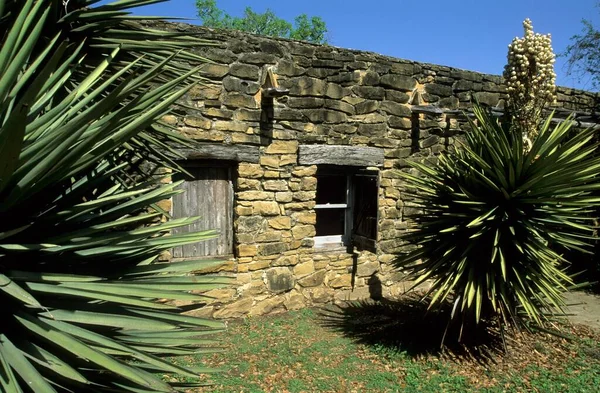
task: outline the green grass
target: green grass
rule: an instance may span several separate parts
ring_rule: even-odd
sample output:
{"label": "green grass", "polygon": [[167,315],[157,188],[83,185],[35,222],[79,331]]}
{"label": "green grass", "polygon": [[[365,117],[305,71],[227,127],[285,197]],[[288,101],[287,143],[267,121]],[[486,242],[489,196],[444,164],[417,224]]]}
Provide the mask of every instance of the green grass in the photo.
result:
{"label": "green grass", "polygon": [[595,335],[588,332],[589,339],[571,342],[546,335],[523,336],[512,344],[507,355],[496,354],[492,363],[465,357],[453,358],[452,354],[409,353],[403,349],[385,344],[361,344],[351,335],[325,326],[319,313],[314,310],[303,310],[273,317],[256,317],[233,323],[223,340],[226,344],[226,351],[207,358],[183,358],[181,362],[230,368],[226,373],[211,376],[214,385],[198,390],[205,393],[244,392],[252,393],[265,392],[432,392],[483,392],[487,393],[548,392],[572,393],[597,391],[600,381],[600,346]]}

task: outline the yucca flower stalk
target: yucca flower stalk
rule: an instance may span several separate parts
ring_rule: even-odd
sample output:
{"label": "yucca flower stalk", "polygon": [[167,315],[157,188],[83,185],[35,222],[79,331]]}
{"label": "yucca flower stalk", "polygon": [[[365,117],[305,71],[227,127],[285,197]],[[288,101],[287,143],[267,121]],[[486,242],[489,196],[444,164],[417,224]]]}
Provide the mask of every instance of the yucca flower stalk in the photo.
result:
{"label": "yucca flower stalk", "polygon": [[590,252],[594,229],[591,215],[600,202],[593,192],[599,189],[600,158],[595,152],[599,145],[594,140],[594,130],[573,131],[569,120],[552,127],[551,116],[540,127],[538,135],[529,151],[524,152],[520,123],[503,124],[476,104],[474,110],[476,121],[470,121],[471,128],[457,148],[440,155],[438,164],[434,165],[410,161],[411,170],[398,172],[406,182],[406,193],[424,213],[414,217],[415,225],[405,238],[414,248],[396,260],[397,267],[408,272],[417,285],[430,280],[431,308],[449,301],[453,303],[452,319],[467,323],[478,323],[485,317],[499,317],[505,326],[522,326],[523,321],[545,322],[549,311],[560,309],[564,302],[561,295],[573,281],[563,269],[567,262],[558,250],[574,250]]}
{"label": "yucca flower stalk", "polygon": [[[172,228],[189,224],[195,217],[164,222],[158,202],[178,194],[177,183],[162,182],[156,171],[143,171],[139,168],[167,168],[177,172],[178,166],[168,155],[177,154],[170,144],[187,142],[160,120],[194,84],[196,69],[187,63],[203,61],[184,50],[203,41],[180,34],[146,30],[135,24],[128,8],[160,2],[156,0],[122,0],[93,8],[95,0],[0,0],[0,305],[0,392],[172,392],[197,386],[198,373],[212,371],[175,365],[163,357],[210,352],[217,345],[211,335],[223,329],[223,323],[184,315],[170,300],[199,303],[207,299],[199,293],[230,282],[225,277],[196,276],[189,273],[215,264],[207,261],[157,263],[157,254],[176,246],[197,242],[212,236],[211,232],[169,235]],[[182,375],[195,383],[169,383],[163,376]]]}

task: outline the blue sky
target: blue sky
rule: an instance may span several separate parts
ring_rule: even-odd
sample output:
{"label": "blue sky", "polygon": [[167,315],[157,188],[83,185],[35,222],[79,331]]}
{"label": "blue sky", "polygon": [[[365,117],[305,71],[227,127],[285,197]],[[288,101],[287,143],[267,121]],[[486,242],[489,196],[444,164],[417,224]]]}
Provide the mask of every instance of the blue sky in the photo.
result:
{"label": "blue sky", "polygon": [[[259,13],[270,7],[279,17],[290,20],[301,13],[323,17],[329,30],[329,43],[335,46],[371,51],[395,57],[450,66],[492,74],[501,74],[506,60],[507,46],[514,37],[523,35],[522,22],[526,17],[532,19],[535,31],[541,33],[551,33],[555,52],[560,53],[568,46],[570,37],[582,31],[581,18],[587,18],[600,28],[600,8],[596,7],[597,0],[423,0],[388,0],[372,1],[340,0],[304,0],[300,1],[272,0],[217,0],[218,7],[232,15],[241,16],[245,7],[249,6]],[[142,15],[163,15],[192,18],[189,23],[200,24],[196,16],[195,0],[172,0],[166,3],[139,8],[134,13]],[[591,88],[588,81],[577,82],[576,78],[565,76],[565,58],[558,58],[556,63],[557,81],[559,85],[582,88]]]}

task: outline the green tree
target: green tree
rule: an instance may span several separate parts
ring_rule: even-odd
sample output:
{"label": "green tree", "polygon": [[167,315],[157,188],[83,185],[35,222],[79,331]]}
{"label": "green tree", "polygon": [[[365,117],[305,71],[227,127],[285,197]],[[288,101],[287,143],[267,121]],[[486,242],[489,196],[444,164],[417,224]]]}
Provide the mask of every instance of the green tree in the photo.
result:
{"label": "green tree", "polygon": [[217,7],[216,0],[197,0],[196,4],[198,12],[198,16],[202,21],[204,26],[214,28],[233,29],[268,36],[281,37],[307,41],[315,43],[326,43],[327,41],[325,36],[327,29],[325,22],[319,17],[314,16],[309,18],[306,14],[302,14],[296,17],[293,24],[276,16],[272,10],[268,9],[263,13],[256,13],[249,6],[245,9],[243,17],[233,17]]}
{"label": "green tree", "polygon": [[[583,26],[582,33],[571,37],[571,43],[562,55],[567,58],[567,75],[575,75],[581,80],[589,78],[594,89],[600,89],[600,31],[596,29],[590,20],[584,19],[582,21]],[[600,2],[598,2],[596,7],[600,7]]]}
{"label": "green tree", "polygon": [[[0,0],[0,305],[0,391],[9,393],[96,392],[172,392],[198,386],[198,373],[211,371],[174,365],[164,355],[187,355],[208,351],[214,343],[210,335],[223,329],[223,323],[180,314],[181,310],[166,299],[197,303],[205,298],[197,292],[217,287],[227,280],[219,277],[189,275],[212,264],[204,261],[159,263],[156,255],[173,247],[206,239],[211,233],[192,233],[166,236],[173,228],[191,223],[195,218],[165,221],[157,203],[178,193],[177,183],[168,183],[151,168],[165,167],[177,172],[178,167],[165,152],[175,153],[168,142],[187,142],[160,120],[195,83],[192,79],[198,70],[186,64],[200,59],[184,50],[202,42],[182,34],[151,30],[134,23],[127,9],[164,0],[127,0],[91,7],[97,1],[83,0]],[[176,375],[187,377],[190,383],[177,383]]]}

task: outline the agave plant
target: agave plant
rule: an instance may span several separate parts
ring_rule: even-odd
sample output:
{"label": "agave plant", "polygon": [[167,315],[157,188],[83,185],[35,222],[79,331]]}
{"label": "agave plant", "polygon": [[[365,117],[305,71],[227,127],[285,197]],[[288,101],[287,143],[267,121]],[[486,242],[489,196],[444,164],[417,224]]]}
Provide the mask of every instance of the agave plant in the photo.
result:
{"label": "agave plant", "polygon": [[569,120],[552,127],[551,116],[540,126],[539,135],[529,152],[523,152],[522,132],[517,124],[502,124],[478,105],[473,109],[477,122],[470,121],[471,128],[465,140],[455,151],[440,155],[438,164],[431,166],[416,162],[408,163],[413,169],[400,175],[406,180],[408,193],[424,213],[415,218],[416,226],[405,238],[416,247],[396,260],[397,267],[410,273],[418,285],[430,279],[431,307],[447,301],[453,302],[452,318],[477,323],[485,316],[499,316],[505,324],[519,327],[525,320],[543,324],[549,316],[548,311],[565,305],[561,295],[573,281],[564,270],[566,259],[558,250],[567,249],[590,252],[593,229],[591,215],[600,202],[594,191],[600,189],[598,178],[600,159],[595,152],[598,146],[593,140],[594,130],[573,131]]}
{"label": "agave plant", "polygon": [[171,184],[140,167],[179,169],[164,153],[172,149],[169,142],[186,142],[160,120],[191,87],[195,70],[185,62],[201,60],[183,49],[203,43],[194,38],[144,29],[132,22],[127,8],[158,2],[147,0],[122,0],[94,8],[95,0],[0,0],[0,313],[0,392],[170,392],[198,385],[194,383],[168,383],[164,376],[174,374],[194,379],[204,370],[175,365],[163,357],[211,351],[216,341],[208,336],[224,328],[220,322],[187,316],[169,300],[196,302],[205,299],[199,292],[223,285],[225,278],[187,274],[215,263],[195,260],[177,263],[157,263],[157,255],[165,250],[212,236],[210,232],[166,236],[172,228],[190,223],[194,218],[165,221],[157,203],[177,193],[177,183]]}

